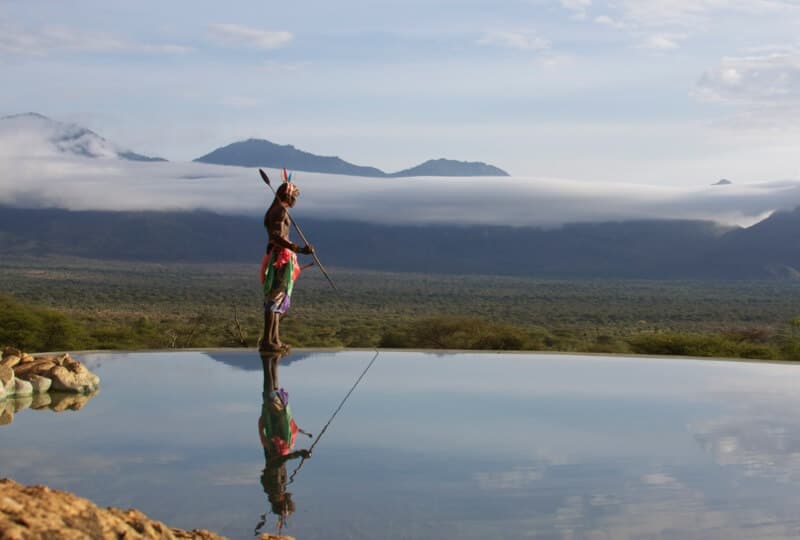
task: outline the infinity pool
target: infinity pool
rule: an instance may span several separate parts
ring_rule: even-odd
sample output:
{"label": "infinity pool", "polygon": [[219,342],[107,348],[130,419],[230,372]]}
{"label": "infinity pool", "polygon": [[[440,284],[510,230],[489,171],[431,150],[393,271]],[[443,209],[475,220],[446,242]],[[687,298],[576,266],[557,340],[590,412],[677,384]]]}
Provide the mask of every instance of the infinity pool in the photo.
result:
{"label": "infinity pool", "polygon": [[[382,352],[288,485],[294,508],[282,531],[299,539],[469,539],[502,538],[571,539],[682,538],[715,539],[796,538],[800,529],[800,366],[678,359],[522,354],[441,354]],[[103,506],[134,507],[175,527],[210,529],[233,538],[253,538],[255,532],[276,532],[278,524],[262,474],[266,463],[258,431],[264,373],[259,355],[254,351],[90,354],[79,356],[101,379],[100,391],[78,411],[19,410],[10,424],[0,427],[0,474],[26,484],[41,483],[86,497]],[[298,352],[280,360],[278,382],[288,391],[296,424],[316,436],[375,354],[367,352]],[[285,463],[286,480],[297,469],[300,459]],[[308,447],[313,440],[300,435],[296,447]]]}

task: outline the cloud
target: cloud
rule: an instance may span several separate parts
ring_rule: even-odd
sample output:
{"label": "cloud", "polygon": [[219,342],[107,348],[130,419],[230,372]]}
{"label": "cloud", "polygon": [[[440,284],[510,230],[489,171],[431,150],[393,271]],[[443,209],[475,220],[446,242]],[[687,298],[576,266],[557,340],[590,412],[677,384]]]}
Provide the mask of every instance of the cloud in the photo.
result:
{"label": "cloud", "polygon": [[607,15],[602,15],[595,17],[594,22],[598,24],[614,28],[623,28],[625,23],[618,21],[611,17]]}
{"label": "cloud", "polygon": [[800,49],[780,47],[776,48],[762,48],[760,52],[744,56],[726,57],[715,67],[702,74],[691,94],[697,101],[727,105],[733,108],[733,114],[715,123],[720,127],[731,130],[752,130],[768,132],[779,130],[785,132],[794,129],[800,116]]}
{"label": "cloud", "polygon": [[213,39],[222,45],[234,47],[247,47],[263,49],[274,49],[282,47],[289,43],[293,38],[293,34],[286,31],[270,31],[255,29],[235,24],[213,24],[208,28]]}
{"label": "cloud", "polygon": [[719,65],[703,74],[697,84],[697,97],[704,100],[727,103],[765,106],[800,105],[800,50],[794,49],[788,50],[784,49],[754,55],[723,58]]}
{"label": "cloud", "polygon": [[[390,224],[474,224],[554,227],[565,223],[649,219],[707,219],[728,223],[751,224],[777,208],[790,209],[800,205],[800,180],[779,183],[696,188],[670,188],[640,185],[584,182],[542,178],[423,178],[389,179],[362,178],[310,173],[297,173],[304,195],[303,204],[298,206],[297,214],[324,219],[354,220]],[[0,203],[23,203],[83,210],[195,209],[202,208],[227,213],[255,215],[262,211],[269,198],[251,169],[191,163],[138,163],[119,160],[47,155],[38,154],[26,157],[0,155]],[[491,204],[487,203],[486,194],[490,185],[492,193]],[[425,196],[419,195],[423,185]]]}
{"label": "cloud", "polygon": [[657,34],[649,37],[644,41],[643,46],[645,48],[664,51],[676,49],[679,47],[679,41],[685,38],[685,35],[669,34]]}
{"label": "cloud", "polygon": [[476,43],[487,46],[497,46],[522,50],[544,50],[550,48],[550,42],[546,39],[534,34],[502,31],[491,31],[485,33]]}
{"label": "cloud", "polygon": [[[725,223],[749,225],[776,209],[792,209],[800,205],[800,180],[745,185],[686,187],[674,187],[537,177],[463,178],[413,178],[391,179],[351,177],[300,172],[298,176],[305,198],[296,212],[318,218],[356,220],[390,224],[476,224],[553,227],[566,223],[650,219],[707,219]],[[252,215],[261,212],[268,198],[253,169],[192,163],[138,163],[114,159],[120,148],[95,134],[33,114],[0,119],[0,203],[34,204],[82,210],[203,209]],[[485,196],[491,186],[491,200]]]}
{"label": "cloud", "polygon": [[45,56],[58,53],[71,52],[105,53],[124,52],[136,52],[152,54],[182,54],[192,51],[190,47],[173,44],[150,44],[131,42],[110,34],[77,31],[63,26],[47,26],[37,29],[24,28],[6,23],[0,25],[0,56]]}
{"label": "cloud", "polygon": [[653,27],[694,27],[707,23],[717,17],[730,14],[754,16],[794,13],[800,13],[800,6],[793,0],[636,0],[624,0],[617,4],[621,15],[626,21],[638,26]]}
{"label": "cloud", "polygon": [[561,5],[566,9],[572,12],[576,18],[581,19],[585,18],[588,10],[592,4],[592,0],[560,0]]}

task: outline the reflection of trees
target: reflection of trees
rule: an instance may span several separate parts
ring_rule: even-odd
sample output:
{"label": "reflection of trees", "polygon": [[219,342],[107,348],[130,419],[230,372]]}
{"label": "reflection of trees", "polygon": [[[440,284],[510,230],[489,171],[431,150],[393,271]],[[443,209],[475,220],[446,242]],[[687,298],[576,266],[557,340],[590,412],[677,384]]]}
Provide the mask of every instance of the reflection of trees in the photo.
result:
{"label": "reflection of trees", "polygon": [[86,403],[99,393],[96,391],[91,393],[81,394],[58,392],[41,393],[17,398],[8,398],[0,402],[0,425],[5,425],[13,422],[15,414],[23,409],[30,408],[37,410],[50,410],[56,412],[73,411],[77,411],[83,408]]}

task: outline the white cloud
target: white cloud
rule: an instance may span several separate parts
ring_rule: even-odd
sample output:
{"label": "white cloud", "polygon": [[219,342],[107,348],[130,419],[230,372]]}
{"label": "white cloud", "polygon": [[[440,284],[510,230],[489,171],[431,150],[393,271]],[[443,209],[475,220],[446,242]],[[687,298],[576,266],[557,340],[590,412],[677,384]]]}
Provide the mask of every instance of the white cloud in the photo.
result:
{"label": "white cloud", "polygon": [[795,13],[800,13],[800,5],[794,0],[624,0],[618,4],[623,17],[628,21],[637,25],[651,27],[689,27],[705,24],[713,18],[728,14],[741,14],[751,16],[756,16]]}
{"label": "white cloud", "polygon": [[679,47],[679,41],[685,38],[685,35],[667,34],[658,34],[649,37],[643,42],[643,47],[651,49],[664,51],[676,49]]}
{"label": "white cloud", "polygon": [[271,31],[261,30],[235,24],[212,24],[209,28],[210,33],[214,40],[226,46],[241,47],[250,47],[264,49],[274,49],[282,47],[289,43],[293,38],[293,34],[287,31]]}
{"label": "white cloud", "polygon": [[588,10],[592,4],[592,0],[560,0],[561,5],[566,9],[572,12],[574,16],[580,19],[585,18]]}
{"label": "white cloud", "polygon": [[140,52],[154,54],[183,54],[191,51],[190,47],[173,44],[146,44],[127,41],[111,34],[86,32],[59,26],[45,26],[36,30],[7,24],[0,24],[0,56],[9,55],[45,56],[56,53],[67,52],[109,53],[118,52]]}
{"label": "white cloud", "polygon": [[616,20],[608,15],[602,15],[595,17],[594,22],[601,25],[610,27],[615,28],[624,28],[624,23]]}
{"label": "white cloud", "polygon": [[[535,177],[381,179],[337,176],[325,174],[297,173],[306,198],[298,213],[326,219],[353,219],[392,224],[417,223],[514,225],[519,226],[553,226],[573,222],[613,221],[631,219],[709,219],[726,223],[751,224],[775,209],[792,209],[800,204],[800,180],[719,187],[676,187]],[[14,203],[22,200],[74,209],[120,210],[205,208],[225,212],[254,214],[262,210],[266,200],[263,186],[253,178],[254,169],[190,163],[139,163],[114,159],[118,147],[103,139],[88,137],[76,155],[58,145],[71,137],[63,136],[68,126],[30,115],[0,120],[0,203]],[[487,186],[492,187],[492,204],[486,205]],[[87,154],[107,157],[103,159],[81,157]],[[426,196],[418,195],[423,184]]]}
{"label": "white cloud", "polygon": [[[696,188],[670,188],[640,185],[569,181],[562,179],[520,177],[506,178],[413,178],[404,180],[348,177],[300,172],[297,176],[304,193],[304,204],[298,207],[297,214],[327,219],[359,220],[390,224],[426,223],[531,226],[557,226],[564,223],[648,219],[710,219],[728,223],[751,224],[777,208],[788,209],[800,205],[800,182]],[[0,155],[0,202],[38,201],[42,204],[79,210],[206,209],[223,212],[255,214],[261,211],[268,198],[259,182],[254,181],[254,169],[190,163],[144,163],[66,156],[34,156],[19,158]],[[486,205],[485,198],[488,185],[492,187],[492,205]],[[425,185],[425,196],[420,198],[418,188]]]}
{"label": "white cloud", "polygon": [[544,50],[549,48],[550,42],[546,39],[534,34],[503,31],[491,31],[486,33],[476,42],[481,45],[496,46],[525,50]]}
{"label": "white cloud", "polygon": [[723,58],[719,66],[704,73],[697,84],[697,96],[702,99],[713,101],[730,103],[776,107],[789,105],[793,107],[800,106],[800,50],[795,49],[772,52],[756,55]]}

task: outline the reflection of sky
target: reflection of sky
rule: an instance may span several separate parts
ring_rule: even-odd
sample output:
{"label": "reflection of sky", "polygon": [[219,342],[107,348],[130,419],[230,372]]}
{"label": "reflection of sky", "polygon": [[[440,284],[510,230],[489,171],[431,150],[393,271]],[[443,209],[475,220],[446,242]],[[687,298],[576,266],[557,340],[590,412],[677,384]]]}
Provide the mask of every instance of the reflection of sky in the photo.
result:
{"label": "reflection of sky", "polygon": [[[290,521],[289,534],[301,538],[516,538],[528,536],[548,538],[790,538],[800,533],[800,521],[795,516],[800,497],[800,421],[797,366],[642,358],[383,352],[334,421],[291,487],[298,509]],[[241,368],[261,365],[253,351],[209,355],[202,352],[86,355],[102,379],[102,392],[78,412],[19,411],[13,424],[1,428],[0,472],[17,480],[71,490],[102,505],[136,507],[174,526],[211,529],[235,538],[248,538],[267,504],[259,479],[264,460],[256,429],[261,403],[261,371]],[[281,366],[278,382],[289,391],[296,421],[306,430],[317,433],[374,354],[364,351],[299,355]]]}

